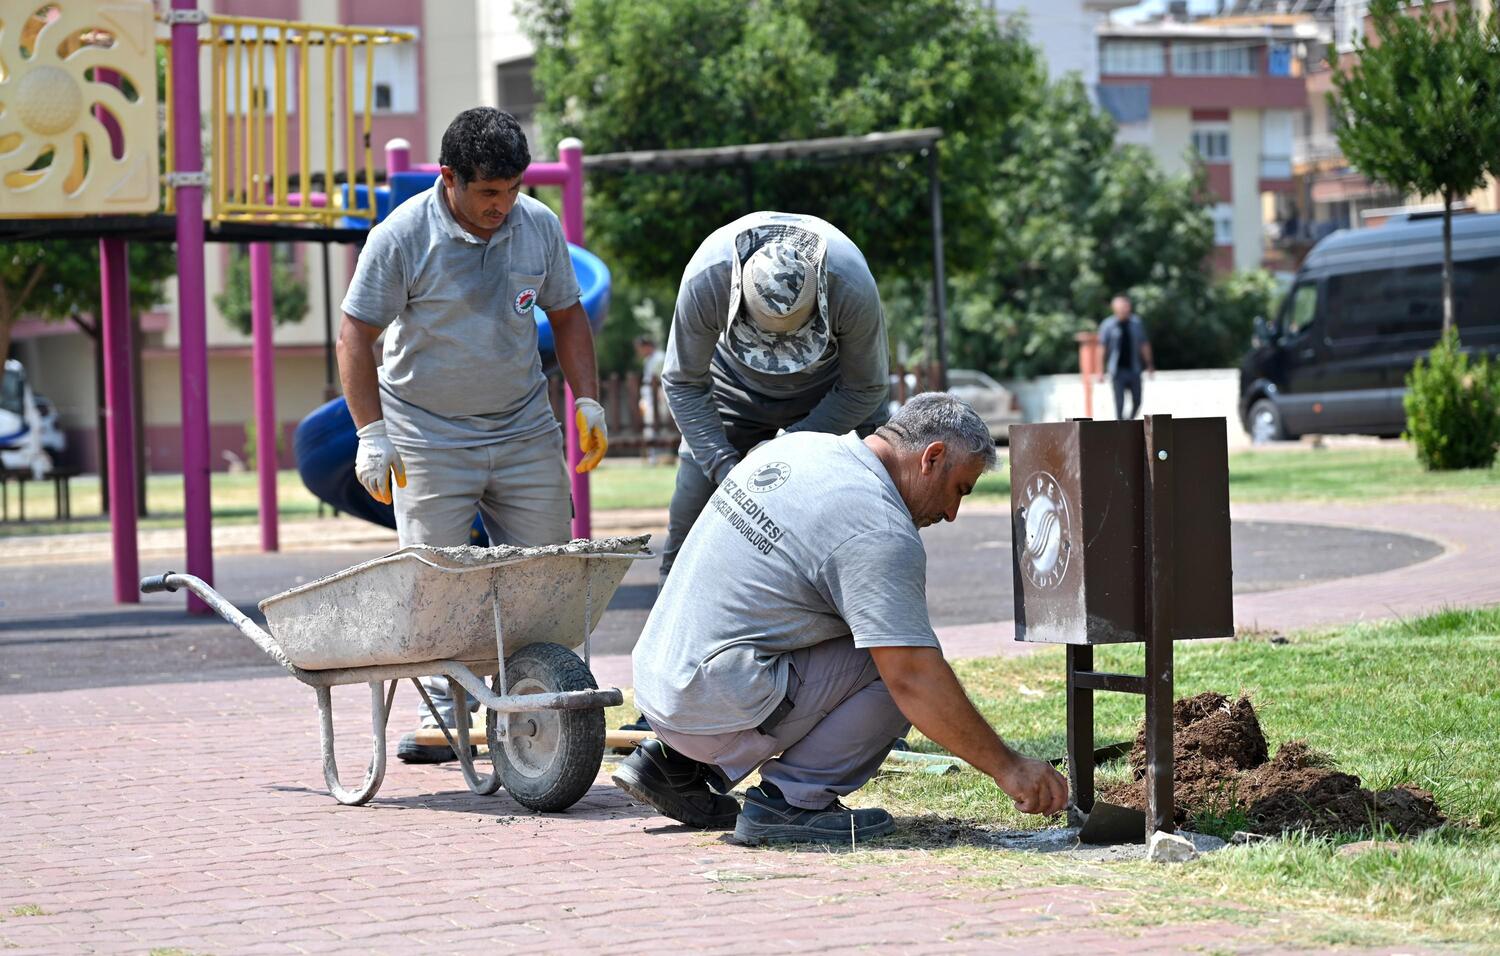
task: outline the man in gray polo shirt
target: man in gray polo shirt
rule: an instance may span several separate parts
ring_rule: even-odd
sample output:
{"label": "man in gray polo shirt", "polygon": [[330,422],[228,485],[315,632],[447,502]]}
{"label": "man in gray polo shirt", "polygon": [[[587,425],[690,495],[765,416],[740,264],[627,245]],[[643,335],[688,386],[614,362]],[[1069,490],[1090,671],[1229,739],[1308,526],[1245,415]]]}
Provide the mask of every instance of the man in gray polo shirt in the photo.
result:
{"label": "man in gray polo shirt", "polygon": [[[868,438],[802,433],[778,438],[753,450],[725,476],[683,545],[678,566],[663,587],[633,654],[636,701],[657,733],[621,764],[612,780],[630,795],[681,822],[700,827],[733,827],[740,842],[838,842],[890,832],[893,820],[881,809],[848,810],[837,799],[863,786],[910,724],[993,778],[1023,812],[1054,814],[1067,802],[1066,780],[1045,762],[1022,757],[1005,745],[970,702],[944,658],[928,618],[925,594],[925,552],[917,529],[956,517],[961,500],[996,459],[988,428],[969,406],[945,392],[918,395]],[[727,792],[758,767],[762,783],[747,790],[743,809]]]}
{"label": "man in gray polo shirt", "polygon": [[[565,542],[570,538],[571,504],[561,431],[552,412],[540,360],[533,308],[544,308],[552,326],[559,364],[573,391],[584,459],[577,470],[588,471],[603,457],[607,445],[591,332],[558,218],[545,205],[519,192],[530,157],[525,137],[514,117],[495,108],[475,108],[458,115],[442,137],[439,177],[432,190],[401,205],[369,233],[343,304],[338,349],[343,390],[360,438],[355,472],[373,497],[394,505],[400,545],[466,545],[476,507],[492,542],[526,547]],[[422,747],[408,734],[397,748],[407,762],[434,762],[453,757],[450,747]],[[445,681],[429,679],[426,685],[445,725],[455,721]],[[372,345],[384,331],[383,362],[377,371]],[[424,707],[422,720],[436,723]]]}

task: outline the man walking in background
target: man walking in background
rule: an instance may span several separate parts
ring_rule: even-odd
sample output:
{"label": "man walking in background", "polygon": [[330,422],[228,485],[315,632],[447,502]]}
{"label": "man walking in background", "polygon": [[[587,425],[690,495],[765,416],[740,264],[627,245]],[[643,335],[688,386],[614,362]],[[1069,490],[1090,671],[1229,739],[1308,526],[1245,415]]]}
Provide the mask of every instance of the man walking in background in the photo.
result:
{"label": "man walking in background", "polygon": [[[1100,324],[1099,337],[1105,361],[1105,367],[1100,379],[1101,384],[1107,376],[1112,382],[1116,416],[1117,420],[1128,420],[1139,414],[1142,400],[1142,372],[1154,376],[1155,369],[1151,346],[1142,320],[1133,311],[1132,303],[1128,295],[1116,295],[1111,304],[1112,313]],[[1127,393],[1131,398],[1130,413],[1125,414],[1125,400]]]}

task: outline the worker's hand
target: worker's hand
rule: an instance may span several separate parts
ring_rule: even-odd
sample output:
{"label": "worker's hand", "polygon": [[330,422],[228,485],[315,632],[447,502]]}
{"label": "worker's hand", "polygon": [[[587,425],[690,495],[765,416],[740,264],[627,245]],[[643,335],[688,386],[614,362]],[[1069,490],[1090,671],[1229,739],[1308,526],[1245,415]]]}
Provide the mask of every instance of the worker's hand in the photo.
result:
{"label": "worker's hand", "polygon": [[715,485],[721,485],[735,466],[739,463],[740,459],[736,457],[731,457],[720,462],[712,477],[714,481]]}
{"label": "worker's hand", "polygon": [[1018,810],[1024,813],[1032,813],[1049,816],[1062,810],[1068,802],[1068,787],[1066,778],[1045,761],[1019,757],[994,779],[998,786],[1013,799]]}
{"label": "worker's hand", "polygon": [[594,399],[581,397],[574,400],[575,417],[579,436],[579,444],[584,456],[575,469],[579,474],[586,473],[594,469],[605,455],[608,445],[606,418],[602,406]]}
{"label": "worker's hand", "polygon": [[383,419],[376,419],[358,430],[359,443],[355,463],[357,478],[373,498],[383,503],[391,504],[393,500],[391,482],[393,476],[397,486],[404,488],[407,484],[404,463],[386,433],[386,426]]}

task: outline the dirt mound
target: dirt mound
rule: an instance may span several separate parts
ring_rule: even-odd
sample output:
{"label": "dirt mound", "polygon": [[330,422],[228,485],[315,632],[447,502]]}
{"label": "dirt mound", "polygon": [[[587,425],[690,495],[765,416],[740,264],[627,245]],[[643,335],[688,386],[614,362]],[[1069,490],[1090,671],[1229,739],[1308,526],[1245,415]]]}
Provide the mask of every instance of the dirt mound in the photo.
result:
{"label": "dirt mound", "polygon": [[[1268,747],[1251,702],[1245,695],[1233,701],[1221,694],[1209,692],[1174,702],[1174,784],[1176,819],[1181,824],[1198,815],[1225,817],[1238,810],[1248,816],[1248,828],[1269,835],[1302,828],[1316,833],[1357,832],[1385,824],[1400,834],[1417,833],[1445,822],[1430,793],[1403,785],[1374,793],[1362,787],[1358,777],[1333,769],[1330,759],[1299,740],[1286,741],[1269,760]],[[1109,802],[1144,809],[1145,744],[1143,727],[1128,758],[1136,782],[1103,789],[1098,796]]]}

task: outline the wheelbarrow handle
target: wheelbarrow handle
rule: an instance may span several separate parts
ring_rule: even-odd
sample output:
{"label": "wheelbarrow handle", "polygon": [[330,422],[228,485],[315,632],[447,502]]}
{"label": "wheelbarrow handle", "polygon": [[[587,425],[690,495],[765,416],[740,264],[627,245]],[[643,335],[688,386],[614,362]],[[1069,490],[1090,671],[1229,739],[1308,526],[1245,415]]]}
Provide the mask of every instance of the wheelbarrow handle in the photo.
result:
{"label": "wheelbarrow handle", "polygon": [[176,571],[169,571],[161,574],[145,577],[140,582],[141,593],[176,592],[179,588],[177,583],[168,580],[177,575]]}

